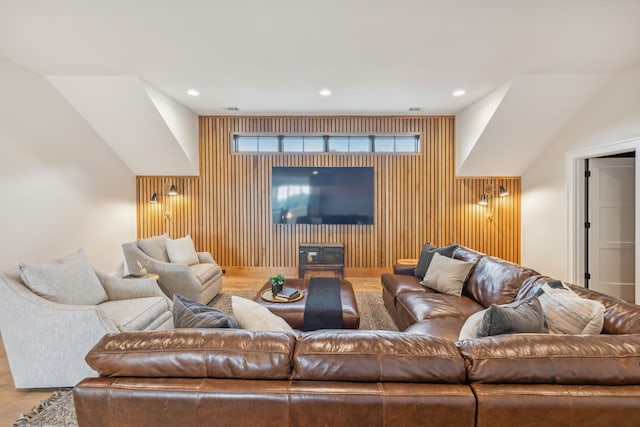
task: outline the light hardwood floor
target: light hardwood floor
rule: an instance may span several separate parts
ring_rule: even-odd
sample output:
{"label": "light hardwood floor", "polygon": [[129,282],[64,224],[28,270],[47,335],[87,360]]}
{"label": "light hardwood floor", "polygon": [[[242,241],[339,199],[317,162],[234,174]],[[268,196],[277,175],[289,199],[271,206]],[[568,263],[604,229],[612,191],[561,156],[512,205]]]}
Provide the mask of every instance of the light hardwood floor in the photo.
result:
{"label": "light hardwood floor", "polygon": [[[42,400],[48,398],[51,394],[53,390],[16,390],[13,383],[3,342],[0,338],[0,426],[9,426],[22,414],[28,412]],[[224,276],[223,281],[223,290],[258,290],[265,282],[264,276]],[[381,291],[380,276],[375,277],[358,277],[348,278],[356,291],[366,291],[377,292]]]}

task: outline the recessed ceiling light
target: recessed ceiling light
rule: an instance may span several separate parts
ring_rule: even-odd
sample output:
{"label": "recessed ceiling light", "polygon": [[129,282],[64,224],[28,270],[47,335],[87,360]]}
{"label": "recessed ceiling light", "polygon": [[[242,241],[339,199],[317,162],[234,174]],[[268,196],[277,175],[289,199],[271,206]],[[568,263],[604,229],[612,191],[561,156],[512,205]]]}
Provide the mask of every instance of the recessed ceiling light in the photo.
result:
{"label": "recessed ceiling light", "polygon": [[199,91],[198,91],[195,89],[189,89],[187,92],[187,94],[191,96],[196,97],[200,95]]}
{"label": "recessed ceiling light", "polygon": [[330,89],[326,88],[323,89],[318,93],[322,96],[326,97],[332,95],[332,91]]}
{"label": "recessed ceiling light", "polygon": [[452,95],[457,97],[462,96],[465,94],[465,90],[463,89],[458,89],[454,91],[453,91]]}

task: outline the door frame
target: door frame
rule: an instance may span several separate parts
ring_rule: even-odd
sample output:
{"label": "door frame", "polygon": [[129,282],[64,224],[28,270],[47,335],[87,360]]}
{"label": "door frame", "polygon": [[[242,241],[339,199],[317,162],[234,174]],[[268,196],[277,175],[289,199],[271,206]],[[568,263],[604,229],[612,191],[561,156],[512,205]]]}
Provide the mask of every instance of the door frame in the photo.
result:
{"label": "door frame", "polygon": [[584,193],[585,187],[584,181],[585,167],[584,163],[585,159],[635,151],[635,237],[635,301],[640,303],[640,250],[640,137],[609,144],[581,149],[566,152],[566,175],[568,195],[567,199],[568,227],[567,277],[570,282],[584,286],[584,266],[585,260],[584,223],[586,218]]}

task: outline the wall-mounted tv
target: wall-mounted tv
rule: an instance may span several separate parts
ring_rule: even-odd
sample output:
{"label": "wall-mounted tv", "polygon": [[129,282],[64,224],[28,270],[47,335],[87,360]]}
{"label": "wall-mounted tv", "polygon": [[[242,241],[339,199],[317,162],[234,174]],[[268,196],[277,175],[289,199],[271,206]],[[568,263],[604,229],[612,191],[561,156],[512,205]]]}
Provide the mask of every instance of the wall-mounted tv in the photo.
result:
{"label": "wall-mounted tv", "polygon": [[272,220],[274,224],[373,224],[374,216],[374,174],[373,167],[272,167]]}

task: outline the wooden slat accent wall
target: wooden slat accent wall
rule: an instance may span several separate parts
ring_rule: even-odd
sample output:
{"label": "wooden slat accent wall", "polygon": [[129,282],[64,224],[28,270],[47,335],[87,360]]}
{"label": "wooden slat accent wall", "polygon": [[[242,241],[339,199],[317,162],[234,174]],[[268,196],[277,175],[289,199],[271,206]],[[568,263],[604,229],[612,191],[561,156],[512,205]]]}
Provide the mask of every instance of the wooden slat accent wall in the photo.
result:
{"label": "wooden slat accent wall", "polygon": [[[424,242],[430,241],[437,246],[457,242],[474,249],[515,262],[520,262],[520,177],[501,177],[455,178],[454,117],[358,117],[354,116],[308,117],[200,117],[200,177],[137,177],[138,237],[146,237],[166,232],[173,238],[191,234],[198,250],[210,251],[220,265],[228,267],[297,267],[297,245],[302,242],[342,242],[345,246],[345,264],[346,268],[367,269],[390,268],[397,258],[416,258]],[[271,166],[373,166],[375,173],[375,224],[371,226],[357,225],[272,225],[270,216]],[[303,134],[416,133],[421,135],[421,153],[396,155],[319,153],[315,154],[247,154],[233,153],[233,133],[262,133]],[[491,197],[486,208],[476,203],[488,184],[497,188],[500,183],[511,193],[507,198]],[[152,194],[175,183],[180,196],[164,197],[158,205],[147,203]],[[164,211],[171,212],[171,219],[165,219]]]}

